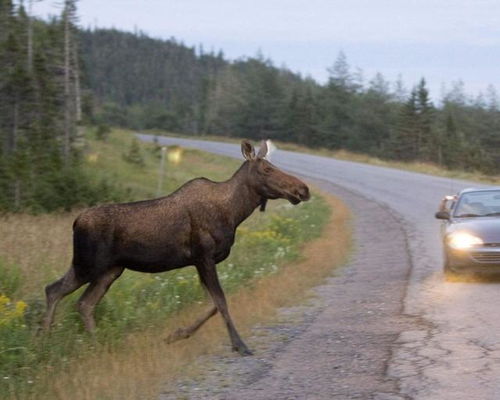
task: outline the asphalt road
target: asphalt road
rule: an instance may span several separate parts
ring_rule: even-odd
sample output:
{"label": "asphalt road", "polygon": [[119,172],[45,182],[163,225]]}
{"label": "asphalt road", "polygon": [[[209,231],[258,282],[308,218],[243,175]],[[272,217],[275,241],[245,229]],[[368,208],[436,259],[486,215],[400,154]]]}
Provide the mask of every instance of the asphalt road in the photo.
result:
{"label": "asphalt road", "polygon": [[[393,315],[392,343],[380,343],[390,349],[377,357],[385,357],[383,374],[392,385],[383,398],[384,391],[358,392],[355,382],[351,382],[352,388],[338,398],[351,398],[347,393],[358,393],[353,398],[422,399],[428,400],[465,399],[500,399],[500,311],[500,283],[445,283],[441,271],[442,257],[439,236],[439,223],[433,217],[441,198],[465,187],[481,186],[468,182],[392,169],[279,150],[272,157],[272,162],[285,170],[321,182],[326,189],[355,205],[354,210],[365,226],[373,226],[373,230],[363,235],[365,243],[357,241],[360,248],[369,244],[370,249],[387,248],[401,255],[408,261],[410,273],[405,279],[393,280],[398,287],[392,299],[401,303],[399,313]],[[160,143],[165,145],[176,144],[230,156],[241,158],[239,145],[172,138],[160,138]],[[387,255],[380,257],[375,254],[372,261],[362,257],[362,263],[383,276],[393,264]],[[375,207],[382,209],[375,216],[363,215],[362,209]],[[360,313],[357,322],[361,326],[367,322],[360,310],[352,310]],[[328,398],[320,396],[285,396],[281,398]],[[372,283],[369,278],[362,281],[368,294]],[[398,222],[386,227],[381,221],[391,219]],[[359,296],[364,290],[352,290],[352,296]],[[294,361],[285,357],[284,363],[289,367]],[[140,135],[143,140],[152,140],[152,136]],[[322,330],[321,325],[314,325],[313,330]],[[380,290],[372,296],[384,295]],[[250,398],[259,398],[251,394]]]}

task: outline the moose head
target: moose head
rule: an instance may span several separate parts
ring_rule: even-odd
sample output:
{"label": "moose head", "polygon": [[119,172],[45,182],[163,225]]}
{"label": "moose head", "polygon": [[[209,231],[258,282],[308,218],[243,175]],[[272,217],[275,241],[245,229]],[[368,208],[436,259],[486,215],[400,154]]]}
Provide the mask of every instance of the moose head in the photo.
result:
{"label": "moose head", "polygon": [[266,159],[268,152],[268,147],[267,143],[264,139],[256,156],[254,146],[248,141],[243,139],[241,147],[242,153],[249,164],[249,178],[253,187],[261,197],[261,203],[260,210],[264,211],[268,199],[274,199],[283,198],[295,205],[310,198],[309,188],[301,180],[282,171]]}

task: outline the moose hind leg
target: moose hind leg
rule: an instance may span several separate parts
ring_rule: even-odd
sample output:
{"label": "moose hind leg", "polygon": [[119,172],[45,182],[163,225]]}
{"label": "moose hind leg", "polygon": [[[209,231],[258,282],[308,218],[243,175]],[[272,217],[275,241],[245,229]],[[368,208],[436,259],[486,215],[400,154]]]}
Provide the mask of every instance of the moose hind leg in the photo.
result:
{"label": "moose hind leg", "polygon": [[[201,316],[191,325],[185,328],[179,328],[169,335],[166,339],[166,343],[169,344],[182,339],[186,339],[190,337],[203,325],[212,317],[217,313],[217,307],[213,306],[211,309],[206,312]],[[210,296],[207,289],[201,280],[200,283],[207,294]]]}
{"label": "moose hind leg", "polygon": [[172,343],[181,339],[186,339],[190,337],[206,322],[213,316],[217,313],[217,307],[212,307],[211,309],[196,320],[193,324],[188,327],[184,328],[180,328],[175,331],[168,336],[166,340],[167,343]]}
{"label": "moose hind leg", "polygon": [[233,350],[236,351],[242,355],[252,355],[252,352],[248,348],[239,335],[233,323],[229,313],[224,293],[219,282],[214,262],[206,262],[196,266],[201,281],[210,295],[217,309],[223,317],[231,340]]}
{"label": "moose hind leg", "polygon": [[49,285],[47,285],[45,289],[47,305],[47,309],[42,325],[43,330],[48,331],[53,321],[55,311],[58,303],[62,298],[80,288],[86,281],[77,278],[73,264],[63,277]]}
{"label": "moose hind leg", "polygon": [[123,267],[113,267],[92,281],[78,301],[78,309],[83,320],[85,328],[88,332],[93,332],[95,329],[94,310],[96,306],[105,294],[111,285],[122,273],[124,269]]}

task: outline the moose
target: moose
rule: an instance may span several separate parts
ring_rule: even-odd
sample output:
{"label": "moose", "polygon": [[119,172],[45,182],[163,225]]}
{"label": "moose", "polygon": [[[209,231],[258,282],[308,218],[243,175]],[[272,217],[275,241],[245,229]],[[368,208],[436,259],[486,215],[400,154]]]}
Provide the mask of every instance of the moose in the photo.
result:
{"label": "moose", "polygon": [[229,180],[222,182],[215,182],[205,178],[197,178],[188,182],[167,197],[129,203],[102,205],[85,210],[75,220],[73,226],[73,258],[69,270],[59,279],[46,287],[47,310],[41,326],[47,332],[52,324],[56,307],[61,299],[85,284],[89,284],[76,304],[86,330],[92,333],[95,329],[94,310],[113,282],[121,275],[125,268],[136,271],[154,273],[172,270],[191,265],[196,267],[201,284],[212,299],[214,306],[190,327],[179,329],[168,337],[169,342],[189,337],[217,312],[221,314],[227,328],[233,350],[243,355],[252,354],[239,335],[230,316],[224,294],[217,276],[216,265],[228,257],[235,238],[235,230],[258,206],[263,212],[268,199],[284,198],[295,205],[310,198],[309,189],[301,180],[285,173],[266,160],[268,149],[266,141],[262,141],[258,155],[250,141],[242,140],[241,148],[245,161]]}

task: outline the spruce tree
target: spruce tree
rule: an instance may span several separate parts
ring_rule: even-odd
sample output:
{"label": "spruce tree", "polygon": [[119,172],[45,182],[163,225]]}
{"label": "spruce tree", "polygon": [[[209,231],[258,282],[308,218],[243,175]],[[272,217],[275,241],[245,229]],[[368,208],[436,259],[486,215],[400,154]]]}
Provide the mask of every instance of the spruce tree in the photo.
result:
{"label": "spruce tree", "polygon": [[400,160],[413,160],[417,158],[418,154],[418,107],[417,92],[413,88],[408,99],[402,106],[399,113],[396,127],[388,140],[387,147],[390,157]]}
{"label": "spruce tree", "polygon": [[416,145],[418,158],[432,161],[436,161],[437,155],[435,152],[437,142],[437,138],[433,129],[434,115],[434,107],[429,97],[429,93],[426,87],[426,83],[424,78],[422,78],[419,83],[416,90],[417,98],[417,116],[418,114],[416,131],[417,137],[417,144]]}
{"label": "spruce tree", "polygon": [[129,149],[127,153],[123,155],[124,160],[130,163],[141,167],[145,165],[145,162],[138,142],[137,139],[133,139],[131,142]]}

